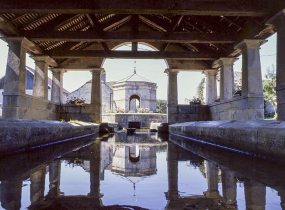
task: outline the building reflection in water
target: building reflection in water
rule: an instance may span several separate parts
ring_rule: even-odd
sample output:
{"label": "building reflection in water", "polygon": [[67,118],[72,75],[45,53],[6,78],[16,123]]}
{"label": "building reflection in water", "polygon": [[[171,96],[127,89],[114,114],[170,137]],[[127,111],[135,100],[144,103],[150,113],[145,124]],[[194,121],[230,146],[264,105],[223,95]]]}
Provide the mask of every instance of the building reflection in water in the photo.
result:
{"label": "building reflection in water", "polygon": [[[148,135],[144,134],[128,136],[125,134],[120,134],[110,137],[107,142],[94,139],[92,145],[90,142],[83,145],[74,147],[70,146],[70,152],[57,159],[41,159],[36,167],[30,168],[27,166],[19,166],[19,170],[24,173],[7,176],[9,169],[6,169],[6,175],[2,172],[0,173],[1,181],[0,197],[1,201],[1,206],[5,209],[10,210],[21,209],[21,201],[23,180],[30,178],[30,205],[28,209],[112,209],[119,208],[119,205],[108,206],[104,206],[101,198],[103,196],[100,192],[100,180],[104,180],[104,171],[109,171],[129,181],[134,185],[139,182],[143,183],[145,178],[153,176],[157,173],[157,149],[166,148],[167,143],[162,141],[155,135]],[[165,194],[167,203],[164,209],[238,209],[237,200],[237,182],[244,182],[244,193],[246,209],[265,209],[266,203],[266,185],[278,191],[281,201],[281,205],[280,209],[284,209],[285,185],[285,178],[283,173],[276,175],[277,171],[283,171],[284,167],[277,164],[228,151],[222,152],[216,148],[207,148],[203,145],[197,144],[172,136],[167,147],[167,168],[168,190]],[[60,193],[61,164],[62,160],[71,161],[76,159],[82,161],[81,166],[90,173],[90,191],[87,195],[69,196],[64,195]],[[198,160],[198,165],[204,169],[205,180],[207,183],[207,189],[202,195],[194,195],[182,196],[179,191],[179,161],[188,159],[192,163]],[[0,161],[0,166],[9,161],[13,165],[13,159],[19,160],[14,156],[11,160]],[[45,187],[45,180],[48,172],[49,185]],[[126,204],[124,207],[144,209]],[[222,189],[219,193],[219,183],[222,183]],[[54,158],[61,155],[54,153]],[[45,188],[49,190],[45,196]],[[15,170],[11,165],[9,170]]]}

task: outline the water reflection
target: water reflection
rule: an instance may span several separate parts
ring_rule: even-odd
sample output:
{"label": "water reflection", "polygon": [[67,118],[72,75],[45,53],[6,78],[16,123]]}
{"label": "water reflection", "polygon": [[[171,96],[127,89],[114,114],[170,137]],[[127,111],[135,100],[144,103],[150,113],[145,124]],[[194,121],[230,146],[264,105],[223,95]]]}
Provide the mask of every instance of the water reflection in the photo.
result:
{"label": "water reflection", "polygon": [[[64,143],[16,155],[1,157],[0,162],[1,171],[0,176],[1,183],[0,198],[2,208],[9,209],[99,209],[184,209],[190,210],[199,209],[284,209],[285,183],[284,166],[279,164],[208,146],[175,136],[170,136],[167,143],[164,137],[147,134],[128,135],[122,133],[110,136],[86,138],[71,142]],[[84,194],[78,194],[81,187],[87,187],[88,192]],[[67,173],[67,167],[73,167],[65,180],[63,174]],[[68,185],[74,194],[69,195],[68,191],[64,192]],[[29,192],[22,186],[28,182]],[[79,186],[74,184],[74,179],[83,184]],[[81,173],[88,174],[87,179],[82,177]],[[29,194],[29,200],[22,200]]]}

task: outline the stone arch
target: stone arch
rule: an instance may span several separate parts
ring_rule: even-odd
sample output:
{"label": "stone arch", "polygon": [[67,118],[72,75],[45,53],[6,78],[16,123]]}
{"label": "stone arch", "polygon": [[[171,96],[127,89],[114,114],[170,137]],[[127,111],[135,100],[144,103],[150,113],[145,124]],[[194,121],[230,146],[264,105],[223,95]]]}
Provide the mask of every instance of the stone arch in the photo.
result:
{"label": "stone arch", "polygon": [[[141,105],[141,96],[140,98],[139,94],[134,94],[130,96],[129,101],[129,110],[133,110],[131,108],[131,101],[135,99],[137,99],[139,102],[139,109]],[[136,110],[136,107],[135,108]]]}
{"label": "stone arch", "polygon": [[131,151],[131,147],[129,147],[129,161],[132,163],[138,163],[140,159],[140,151],[138,148],[138,156],[137,156]]}

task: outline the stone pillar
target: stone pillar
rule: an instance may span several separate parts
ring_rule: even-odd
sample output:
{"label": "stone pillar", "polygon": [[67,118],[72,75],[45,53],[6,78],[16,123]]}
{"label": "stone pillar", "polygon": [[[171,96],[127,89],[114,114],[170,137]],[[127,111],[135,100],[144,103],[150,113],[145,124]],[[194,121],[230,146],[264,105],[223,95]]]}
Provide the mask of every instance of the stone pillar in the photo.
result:
{"label": "stone pillar", "polygon": [[262,75],[261,71],[260,54],[259,50],[261,45],[265,43],[266,42],[265,40],[257,39],[246,39],[241,42],[235,46],[235,49],[237,49],[241,50],[242,54],[242,95],[245,96],[251,97],[252,96],[257,97],[255,96],[263,97]]}
{"label": "stone pillar", "polygon": [[49,70],[51,70],[53,75],[52,80],[52,88],[51,97],[51,101],[55,103],[64,103],[63,98],[63,73],[67,72],[62,68],[53,68]]}
{"label": "stone pillar", "polygon": [[49,164],[49,180],[50,184],[49,185],[49,189],[48,196],[51,197],[58,197],[60,194],[60,188],[59,190],[60,185],[60,181],[61,167],[61,160],[58,159],[53,161]]}
{"label": "stone pillar", "polygon": [[221,69],[220,74],[220,99],[223,100],[228,100],[232,98],[233,96],[234,91],[234,87],[233,83],[234,77],[233,66],[234,62],[238,60],[237,58],[229,57],[220,58],[220,59],[214,62],[217,64],[218,64]]}
{"label": "stone pillar", "polygon": [[245,180],[244,183],[245,196],[246,204],[246,209],[249,210],[265,210],[266,198],[266,186],[260,183],[250,180]]}
{"label": "stone pillar", "polygon": [[211,198],[216,198],[220,197],[218,189],[218,168],[214,163],[207,161],[206,164],[206,177],[208,186],[208,190],[205,192],[204,193],[206,197]]}
{"label": "stone pillar", "polygon": [[179,72],[179,70],[175,69],[166,69],[165,72],[166,73],[168,74],[168,78],[167,103],[167,119],[169,124],[173,124],[176,123],[175,116],[176,115],[178,114],[178,91],[177,80],[177,76]]}
{"label": "stone pillar", "polygon": [[17,210],[21,209],[21,205],[22,187],[22,179],[20,178],[16,178],[18,179],[14,179],[7,181],[2,181],[1,184],[1,194],[0,192],[1,200],[1,206],[6,210]]}
{"label": "stone pillar", "polygon": [[91,121],[99,124],[101,123],[102,113],[102,104],[101,78],[101,73],[103,73],[105,72],[103,68],[95,68],[91,70],[92,75],[92,79],[91,96],[91,102],[93,113],[94,113],[92,118],[91,116]]}
{"label": "stone pillar", "polygon": [[45,181],[46,169],[46,165],[44,165],[37,168],[37,169],[30,172],[30,179],[31,183],[30,188],[30,197],[31,205],[36,205],[41,204],[44,200]]}
{"label": "stone pillar", "polygon": [[33,96],[42,98],[48,100],[48,67],[47,60],[51,58],[48,56],[32,56],[31,58],[35,60],[35,72],[34,77],[33,92]]}
{"label": "stone pillar", "polygon": [[223,169],[222,172],[222,185],[224,202],[226,206],[226,207],[230,205],[236,205],[237,203],[236,197],[237,195],[236,178],[234,172],[232,172],[227,169]]}
{"label": "stone pillar", "polygon": [[202,72],[206,75],[206,103],[207,105],[213,103],[214,100],[217,99],[217,91],[216,78],[218,71],[215,69],[207,69]]}
{"label": "stone pillar", "polygon": [[101,198],[102,196],[100,193],[100,176],[101,158],[101,141],[98,140],[97,142],[96,140],[90,148],[91,152],[90,161],[90,191],[89,196],[91,196],[95,198]]}
{"label": "stone pillar", "polygon": [[178,155],[177,146],[174,144],[169,142],[167,149],[167,162],[168,180],[168,191],[167,195],[169,200],[174,200],[179,198],[178,187]]}
{"label": "stone pillar", "polygon": [[284,63],[285,57],[285,9],[283,9],[269,20],[265,23],[270,26],[277,31],[277,52],[276,59],[277,57],[276,66],[276,89],[275,87],[277,98],[277,106],[278,120],[285,121],[285,61]]}

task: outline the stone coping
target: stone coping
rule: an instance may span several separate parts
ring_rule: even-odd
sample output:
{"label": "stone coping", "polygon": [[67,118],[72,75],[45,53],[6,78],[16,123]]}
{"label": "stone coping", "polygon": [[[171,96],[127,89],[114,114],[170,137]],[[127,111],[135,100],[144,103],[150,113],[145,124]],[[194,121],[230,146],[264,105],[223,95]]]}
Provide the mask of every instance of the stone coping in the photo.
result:
{"label": "stone coping", "polygon": [[265,97],[263,95],[249,94],[247,95],[241,96],[230,98],[232,99],[222,100],[218,102],[213,102],[207,106],[210,106],[208,107],[215,106],[222,104],[229,103],[235,101],[237,101],[250,98],[261,98]]}
{"label": "stone coping", "polygon": [[94,123],[77,121],[68,122],[70,123],[65,122],[46,120],[35,120],[13,119],[0,119],[0,154],[3,153],[22,151],[25,150],[43,145],[51,144],[65,139],[71,139],[80,136],[99,132],[99,125]]}
{"label": "stone coping", "polygon": [[212,121],[188,122],[170,125],[169,128],[169,132],[175,134],[200,139],[213,145],[226,147],[239,150],[245,152],[258,156],[265,157],[279,161],[284,162],[285,152],[285,121],[267,120],[234,121]]}
{"label": "stone coping", "polygon": [[167,114],[157,113],[104,113],[101,115],[165,115]]}

